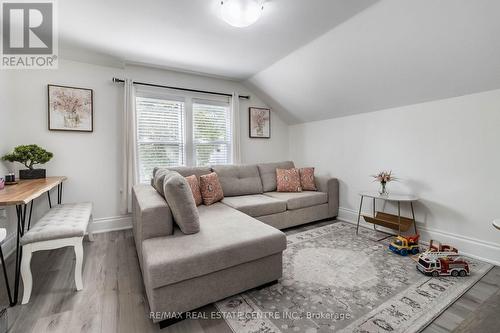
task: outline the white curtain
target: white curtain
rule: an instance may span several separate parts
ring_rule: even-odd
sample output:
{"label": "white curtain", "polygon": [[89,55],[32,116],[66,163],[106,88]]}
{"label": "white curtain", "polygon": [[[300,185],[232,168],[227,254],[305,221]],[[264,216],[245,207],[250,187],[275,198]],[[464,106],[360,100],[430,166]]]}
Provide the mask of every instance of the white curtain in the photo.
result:
{"label": "white curtain", "polygon": [[241,144],[240,121],[240,103],[239,94],[235,91],[232,96],[232,142],[232,154],[233,164],[241,164]]}
{"label": "white curtain", "polygon": [[131,192],[133,185],[138,184],[137,159],[137,142],[136,121],[135,98],[135,88],[131,79],[125,79],[124,86],[124,99],[123,122],[123,136],[122,140],[123,144],[123,157],[122,166],[123,164],[122,193],[122,197],[121,201],[122,207],[122,213],[126,214],[131,212],[132,208],[131,199]]}

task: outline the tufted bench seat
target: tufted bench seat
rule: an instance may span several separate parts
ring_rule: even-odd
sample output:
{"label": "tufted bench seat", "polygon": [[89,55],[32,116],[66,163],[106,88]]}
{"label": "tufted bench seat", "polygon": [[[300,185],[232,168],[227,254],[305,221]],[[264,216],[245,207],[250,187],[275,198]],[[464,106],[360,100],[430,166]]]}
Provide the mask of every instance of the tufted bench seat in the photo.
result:
{"label": "tufted bench seat", "polygon": [[83,289],[82,276],[83,248],[82,243],[84,236],[88,229],[89,238],[92,242],[93,236],[88,224],[92,219],[92,203],[86,202],[84,203],[75,203],[58,205],[52,208],[37,222],[35,226],[26,232],[21,239],[21,243],[23,246],[23,255],[21,265],[21,275],[23,280],[24,290],[22,304],[29,302],[32,288],[32,278],[30,265],[32,253],[38,251],[55,249],[70,246],[74,247],[76,259],[75,268],[75,282],[77,291]]}

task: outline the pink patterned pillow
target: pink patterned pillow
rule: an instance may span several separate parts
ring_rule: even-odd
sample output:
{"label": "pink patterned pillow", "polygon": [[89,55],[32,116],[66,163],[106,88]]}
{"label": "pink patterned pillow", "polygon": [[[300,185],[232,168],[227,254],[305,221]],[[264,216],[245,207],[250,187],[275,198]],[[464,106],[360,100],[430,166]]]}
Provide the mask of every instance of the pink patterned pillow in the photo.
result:
{"label": "pink patterned pillow", "polygon": [[277,179],[277,192],[301,192],[302,190],[300,179],[299,169],[295,168],[290,169],[276,169]]}
{"label": "pink patterned pillow", "polygon": [[212,171],[212,173],[205,175],[200,176],[200,186],[202,198],[205,205],[210,205],[223,199],[224,198],[223,191],[216,173]]}
{"label": "pink patterned pillow", "polygon": [[300,180],[302,189],[308,191],[317,191],[317,190],[314,177],[314,172],[315,168],[313,167],[306,167],[308,168],[303,168],[299,169],[300,175]]}
{"label": "pink patterned pillow", "polygon": [[195,174],[190,176],[186,177],[185,177],[191,189],[196,205],[197,206],[201,205],[203,203],[202,196],[201,194],[199,181]]}

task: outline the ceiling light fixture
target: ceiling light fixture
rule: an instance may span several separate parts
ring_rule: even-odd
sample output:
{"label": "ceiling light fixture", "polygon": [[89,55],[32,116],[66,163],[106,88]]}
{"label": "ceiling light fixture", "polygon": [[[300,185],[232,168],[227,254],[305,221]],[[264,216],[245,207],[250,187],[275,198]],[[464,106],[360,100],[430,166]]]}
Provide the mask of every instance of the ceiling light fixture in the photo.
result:
{"label": "ceiling light fixture", "polygon": [[257,21],[262,14],[264,7],[264,0],[224,0],[220,2],[221,6],[221,16],[224,21],[230,25],[236,27],[246,27],[251,25]]}

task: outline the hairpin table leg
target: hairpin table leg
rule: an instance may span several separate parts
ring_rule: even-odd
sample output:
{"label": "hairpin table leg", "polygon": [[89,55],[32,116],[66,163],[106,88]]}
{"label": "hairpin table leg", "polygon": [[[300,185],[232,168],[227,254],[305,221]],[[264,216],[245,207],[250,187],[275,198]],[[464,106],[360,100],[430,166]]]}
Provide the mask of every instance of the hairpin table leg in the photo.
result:
{"label": "hairpin table leg", "polygon": [[357,224],[356,234],[358,235],[360,222],[362,206],[363,202],[363,196],[361,196],[359,211],[358,215]]}
{"label": "hairpin table leg", "polygon": [[[20,244],[20,238],[24,235],[26,224],[26,210],[27,204],[16,205],[17,221],[16,244],[15,270],[14,289],[14,293],[12,298],[10,301],[10,305],[13,306],[17,304],[18,300],[19,289],[20,275],[20,264],[22,257],[22,248]],[[7,286],[9,290],[10,294],[10,288],[11,287]],[[30,218],[31,220],[31,213]]]}

